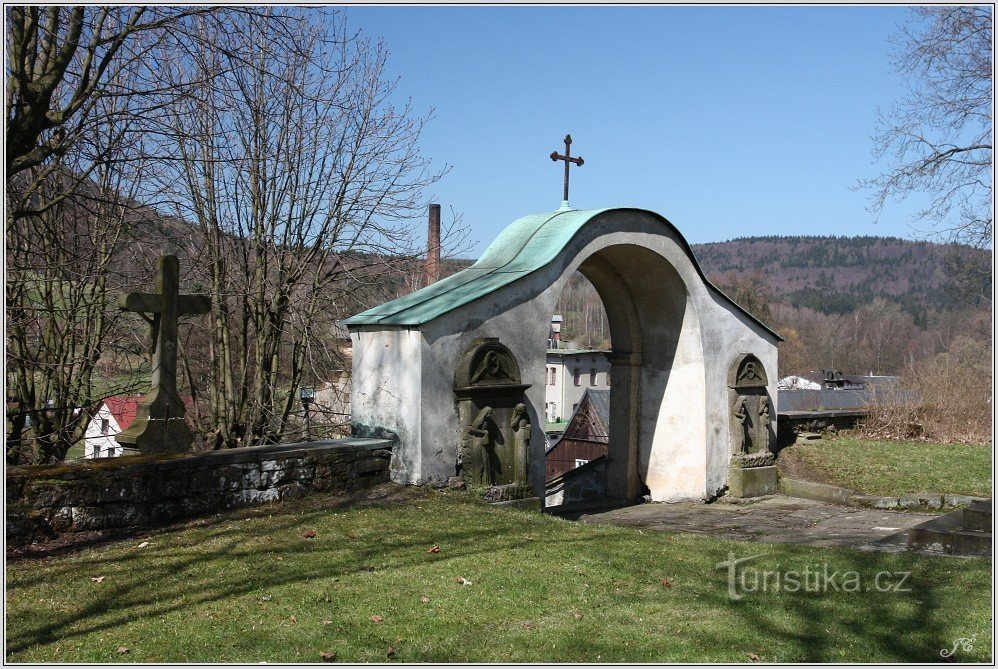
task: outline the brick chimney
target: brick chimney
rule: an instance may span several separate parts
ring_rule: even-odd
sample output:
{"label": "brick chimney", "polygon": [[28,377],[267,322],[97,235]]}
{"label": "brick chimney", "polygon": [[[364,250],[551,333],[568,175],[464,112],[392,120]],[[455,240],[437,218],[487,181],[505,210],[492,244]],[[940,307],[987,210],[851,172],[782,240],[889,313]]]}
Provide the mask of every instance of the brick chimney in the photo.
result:
{"label": "brick chimney", "polygon": [[430,204],[428,216],[428,232],[427,239],[428,245],[425,266],[426,281],[428,285],[438,281],[440,277],[440,216],[441,206],[438,204]]}

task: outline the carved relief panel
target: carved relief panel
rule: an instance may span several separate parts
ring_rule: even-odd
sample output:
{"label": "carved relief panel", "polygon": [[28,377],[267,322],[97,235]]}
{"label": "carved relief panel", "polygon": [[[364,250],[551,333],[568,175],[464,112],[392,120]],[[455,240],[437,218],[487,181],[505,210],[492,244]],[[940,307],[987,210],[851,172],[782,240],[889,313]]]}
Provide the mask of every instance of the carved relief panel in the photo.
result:
{"label": "carved relief panel", "polygon": [[495,338],[476,339],[458,361],[454,389],[460,423],[460,442],[455,473],[472,485],[495,486],[527,482],[527,465],[532,429],[524,398],[524,391],[530,386],[521,382],[519,366],[511,351]]}
{"label": "carved relief panel", "polygon": [[728,376],[729,398],[729,417],[732,452],[732,462],[745,467],[765,466],[771,464],[775,458],[770,449],[774,408],[767,392],[767,377],[764,365],[752,354],[741,354],[732,363]]}

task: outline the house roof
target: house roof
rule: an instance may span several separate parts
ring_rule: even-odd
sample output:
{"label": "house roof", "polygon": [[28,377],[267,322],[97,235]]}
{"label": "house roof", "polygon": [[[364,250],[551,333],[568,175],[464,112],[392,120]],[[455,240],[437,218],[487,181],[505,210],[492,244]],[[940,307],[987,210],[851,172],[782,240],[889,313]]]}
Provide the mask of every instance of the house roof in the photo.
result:
{"label": "house roof", "polygon": [[[104,398],[104,405],[108,407],[109,412],[113,415],[121,430],[127,430],[135,419],[137,415],[138,403],[144,399],[143,395],[133,396],[120,395]],[[193,399],[189,396],[185,396],[181,398],[187,412],[191,411],[193,407]]]}
{"label": "house roof", "polygon": [[609,409],[610,389],[601,389],[587,388],[575,411],[569,420],[562,437],[559,441],[548,449],[546,453],[550,453],[564,443],[576,440],[607,443],[609,439],[609,430],[610,414]]}
{"label": "house roof", "polygon": [[782,378],[779,382],[787,386],[794,377],[826,388],[826,384],[833,384],[846,389],[855,388],[866,388],[884,391],[896,388],[900,380],[898,376],[878,375],[861,375],[843,374],[839,372],[812,371]]}
{"label": "house roof", "polygon": [[839,389],[805,390],[807,389],[780,390],[777,395],[777,413],[782,414],[801,412],[863,410],[874,405],[891,402],[916,403],[920,400],[916,392],[908,391],[893,391],[886,395],[877,393],[877,388],[847,388]]}
{"label": "house roof", "polygon": [[118,396],[108,397],[104,399],[104,404],[115,419],[119,426],[123,430],[127,430],[136,418],[138,402],[142,400],[143,396],[123,396]]}
{"label": "house roof", "polygon": [[705,285],[722,300],[730,304],[777,339],[783,338],[714,286],[705,276],[688,243],[676,227],[659,214],[638,208],[625,207],[591,210],[565,210],[522,217],[504,229],[486,250],[482,257],[470,267],[407,295],[368,310],[343,321],[346,326],[379,325],[414,326],[429,322],[457,308],[489,294],[526,276],[552,262],[588,222],[608,212],[627,211],[647,214],[659,221],[676,235],[683,250]]}

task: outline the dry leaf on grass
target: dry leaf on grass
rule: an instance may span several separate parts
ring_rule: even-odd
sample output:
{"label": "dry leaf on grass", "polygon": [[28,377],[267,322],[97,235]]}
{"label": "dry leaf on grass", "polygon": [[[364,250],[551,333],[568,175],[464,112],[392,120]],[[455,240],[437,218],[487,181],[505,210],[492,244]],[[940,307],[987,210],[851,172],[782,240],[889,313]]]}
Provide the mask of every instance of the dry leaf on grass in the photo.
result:
{"label": "dry leaf on grass", "polygon": [[752,652],[746,652],[747,655],[751,662],[758,662],[760,661],[760,657],[756,654]]}
{"label": "dry leaf on grass", "polygon": [[297,622],[297,618],[295,615],[291,615],[289,619],[292,624],[296,624]]}
{"label": "dry leaf on grass", "polygon": [[320,656],[323,662],[331,662],[335,660],[337,654],[335,650],[334,652],[320,652]]}
{"label": "dry leaf on grass", "polygon": [[304,538],[309,539],[316,538],[317,534],[315,530],[313,529],[308,529],[303,535]]}
{"label": "dry leaf on grass", "polygon": [[575,612],[574,614],[574,618],[577,620],[581,619],[583,618],[583,614],[578,612]]}
{"label": "dry leaf on grass", "polygon": [[324,626],[327,626],[332,624],[334,622],[331,620],[323,620],[321,624]]}
{"label": "dry leaf on grass", "polygon": [[464,586],[468,586],[472,585],[472,581],[469,580],[463,577],[456,577],[456,582]]}
{"label": "dry leaf on grass", "polygon": [[383,617],[379,615],[372,615],[370,619],[374,622],[381,622],[383,619]]}
{"label": "dry leaf on grass", "polygon": [[430,601],[429,597],[423,596],[420,601],[423,603],[429,603]]}
{"label": "dry leaf on grass", "polygon": [[396,652],[395,648],[391,646],[389,646],[386,653],[387,657],[390,658],[394,656]]}
{"label": "dry leaf on grass", "polygon": [[129,647],[119,646],[116,652],[119,654],[125,654],[130,652],[130,651]]}
{"label": "dry leaf on grass", "polygon": [[143,548],[149,546],[149,542],[148,541],[144,541],[138,545],[137,548]]}
{"label": "dry leaf on grass", "polygon": [[426,550],[429,553],[439,553],[440,549],[439,545],[435,545]]}
{"label": "dry leaf on grass", "polygon": [[671,587],[671,583],[669,579],[665,578],[660,580],[663,586],[667,587]]}
{"label": "dry leaf on grass", "polygon": [[104,575],[100,575],[102,576],[92,577],[91,577],[90,581],[98,583],[102,583],[106,577]]}
{"label": "dry leaf on grass", "polygon": [[271,596],[273,595],[264,595],[259,599],[263,602],[271,601],[273,597]]}

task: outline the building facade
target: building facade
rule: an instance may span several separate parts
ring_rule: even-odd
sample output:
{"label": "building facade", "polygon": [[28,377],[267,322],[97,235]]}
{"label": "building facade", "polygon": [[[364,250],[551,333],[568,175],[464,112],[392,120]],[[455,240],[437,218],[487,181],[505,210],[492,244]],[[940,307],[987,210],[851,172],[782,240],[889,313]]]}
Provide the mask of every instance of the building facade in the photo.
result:
{"label": "building facade", "polygon": [[122,455],[122,446],[115,440],[115,436],[129,427],[136,417],[138,402],[143,398],[140,396],[117,396],[106,398],[101,404],[96,412],[87,425],[84,438],[84,458],[118,457]]}
{"label": "building facade", "polygon": [[545,376],[545,420],[550,423],[567,421],[575,411],[587,389],[608,389],[610,385],[610,364],[604,351],[567,349],[558,348],[547,350]]}

